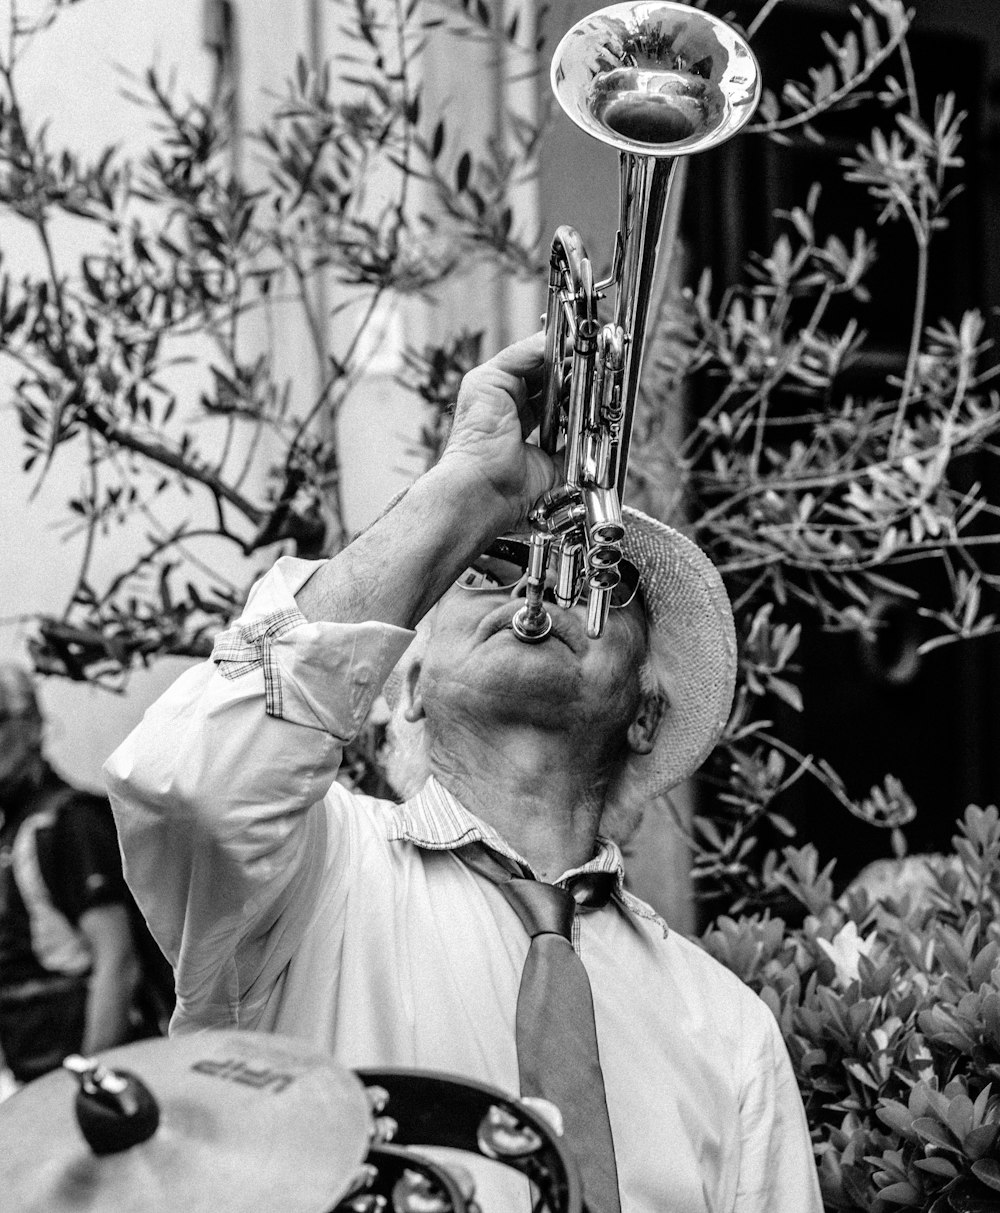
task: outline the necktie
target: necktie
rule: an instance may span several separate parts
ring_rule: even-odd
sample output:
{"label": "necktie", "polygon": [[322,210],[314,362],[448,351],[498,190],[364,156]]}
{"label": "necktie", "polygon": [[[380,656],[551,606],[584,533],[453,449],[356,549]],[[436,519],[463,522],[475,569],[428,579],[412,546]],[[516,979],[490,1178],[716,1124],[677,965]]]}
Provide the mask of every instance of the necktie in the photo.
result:
{"label": "necktie", "polygon": [[473,856],[464,855],[471,866],[495,882],[520,919],[531,940],[520,983],[516,1012],[516,1042],[522,1095],[542,1097],[554,1103],[563,1115],[566,1140],[581,1167],[586,1205],[590,1213],[620,1213],[617,1170],[597,1041],[592,993],[586,969],[571,943],[573,919],[579,905],[571,892],[537,880],[512,876],[485,848],[476,848]]}

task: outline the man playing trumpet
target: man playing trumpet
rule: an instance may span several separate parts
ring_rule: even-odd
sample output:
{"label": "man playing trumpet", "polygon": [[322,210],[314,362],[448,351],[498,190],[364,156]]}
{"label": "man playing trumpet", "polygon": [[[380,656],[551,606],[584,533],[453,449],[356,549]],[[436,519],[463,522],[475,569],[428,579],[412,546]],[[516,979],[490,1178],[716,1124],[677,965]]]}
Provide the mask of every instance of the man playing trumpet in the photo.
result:
{"label": "man playing trumpet", "polygon": [[[736,663],[732,616],[719,576],[700,550],[668,527],[626,509],[623,573],[602,639],[586,638],[585,605],[553,612],[552,631],[542,643],[523,644],[510,629],[524,590],[525,522],[534,501],[560,479],[551,457],[525,439],[536,427],[543,344],[540,335],[513,345],[465,377],[448,446],[439,462],[344,552],[323,563],[283,558],[254,588],[241,619],[217,641],[212,660],[187,671],[151,710],[106,766],[130,882],[177,976],[176,1032],[235,1026],[288,1033],[329,1049],[346,1067],[400,1066],[441,1071],[547,1099],[559,1107],[592,1210],[754,1213],[817,1213],[821,1208],[806,1122],[789,1061],[773,1016],[751,991],[624,889],[621,854],[608,835],[626,829],[641,804],[690,775],[714,744],[729,712]],[[350,792],[335,781],[340,755],[387,679],[400,744],[427,769],[423,784],[399,806]],[[526,1192],[489,1173],[476,1178],[483,1209],[529,1208]]]}

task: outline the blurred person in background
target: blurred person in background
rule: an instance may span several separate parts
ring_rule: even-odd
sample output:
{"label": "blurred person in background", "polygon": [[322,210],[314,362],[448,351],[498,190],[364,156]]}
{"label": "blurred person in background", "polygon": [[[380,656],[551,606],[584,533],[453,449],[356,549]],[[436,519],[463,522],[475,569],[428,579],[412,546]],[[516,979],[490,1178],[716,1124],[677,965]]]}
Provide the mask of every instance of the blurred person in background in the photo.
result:
{"label": "blurred person in background", "polygon": [[29,672],[15,664],[0,664],[0,1050],[8,1071],[6,1092],[57,1067],[69,1053],[92,1054],[132,1039],[157,1033],[170,1008],[156,1007],[150,983],[142,974],[156,959],[142,946],[144,928],[123,879],[117,837],[107,799],[70,786],[44,758],[44,721]]}

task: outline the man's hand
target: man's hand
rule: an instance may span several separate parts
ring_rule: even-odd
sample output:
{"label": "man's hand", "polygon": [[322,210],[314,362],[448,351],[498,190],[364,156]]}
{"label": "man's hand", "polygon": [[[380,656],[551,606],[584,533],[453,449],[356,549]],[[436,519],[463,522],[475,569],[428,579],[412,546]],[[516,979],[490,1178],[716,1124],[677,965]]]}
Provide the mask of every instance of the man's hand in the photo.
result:
{"label": "man's hand", "polygon": [[510,521],[507,530],[522,526],[537,498],[560,479],[552,459],[538,447],[525,441],[540,421],[544,334],[539,332],[506,348],[465,376],[459,391],[452,431],[440,463],[442,470],[460,469],[462,473],[479,479],[484,491],[493,490],[502,500]]}
{"label": "man's hand", "polygon": [[537,427],[544,351],[544,336],[540,333],[508,347],[465,376],[459,392],[452,432],[440,461],[416,481],[402,498],[348,547],[315,573],[296,595],[297,605],[308,620],[333,620],[346,623],[378,620],[411,628],[449,588],[464,568],[499,535],[522,527],[537,498],[561,479],[553,459],[525,439]]}

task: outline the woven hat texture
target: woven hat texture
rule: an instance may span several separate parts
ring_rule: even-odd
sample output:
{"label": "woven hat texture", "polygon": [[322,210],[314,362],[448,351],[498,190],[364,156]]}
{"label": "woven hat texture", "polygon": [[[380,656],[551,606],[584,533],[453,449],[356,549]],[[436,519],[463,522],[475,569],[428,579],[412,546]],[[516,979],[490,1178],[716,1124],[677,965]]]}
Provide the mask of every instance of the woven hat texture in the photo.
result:
{"label": "woven hat texture", "polygon": [[734,622],[729,598],[717,569],[701,549],[681,533],[633,508],[623,507],[626,533],[622,551],[639,570],[649,630],[651,656],[658,679],[670,699],[651,754],[629,760],[629,797],[646,799],[668,790],[692,774],[707,757],[725,727],[732,704],[737,670],[737,652]]}

